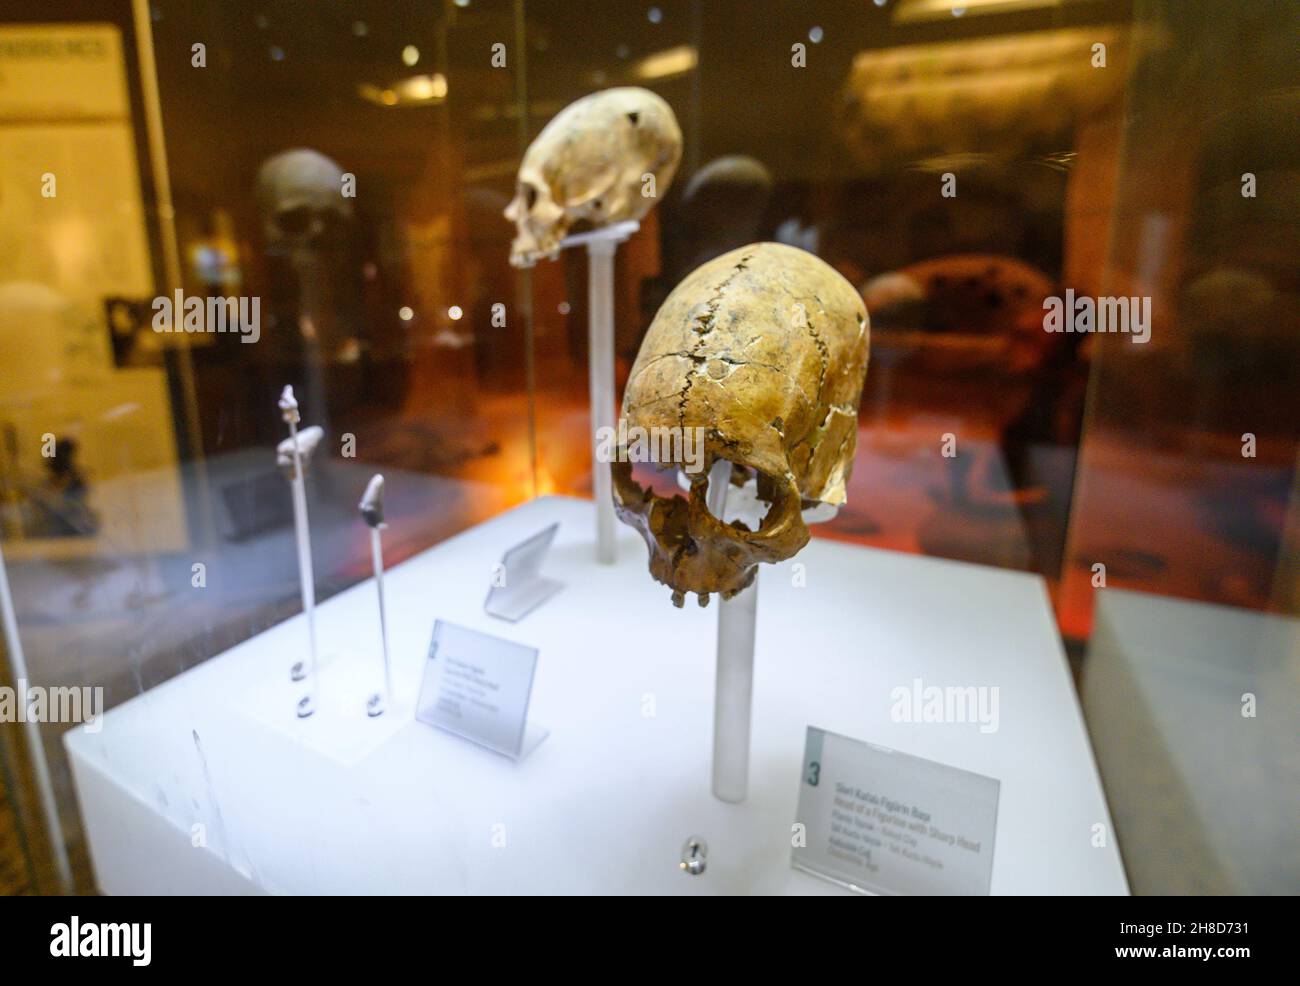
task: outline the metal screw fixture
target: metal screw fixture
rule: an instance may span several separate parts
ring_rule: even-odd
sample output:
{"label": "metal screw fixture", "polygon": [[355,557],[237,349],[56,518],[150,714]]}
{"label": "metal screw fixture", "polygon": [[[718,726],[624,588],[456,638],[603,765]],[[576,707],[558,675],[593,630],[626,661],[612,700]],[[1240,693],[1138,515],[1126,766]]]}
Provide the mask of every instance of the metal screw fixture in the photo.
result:
{"label": "metal screw fixture", "polygon": [[679,866],[683,871],[693,876],[703,874],[707,865],[707,843],[703,838],[696,836],[690,836],[683,844]]}

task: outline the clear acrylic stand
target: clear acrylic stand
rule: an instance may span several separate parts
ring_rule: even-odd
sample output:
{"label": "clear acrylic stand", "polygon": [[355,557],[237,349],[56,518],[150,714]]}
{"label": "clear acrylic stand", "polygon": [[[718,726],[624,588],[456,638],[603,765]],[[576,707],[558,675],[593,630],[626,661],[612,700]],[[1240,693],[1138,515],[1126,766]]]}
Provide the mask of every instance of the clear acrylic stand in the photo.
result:
{"label": "clear acrylic stand", "polygon": [[522,761],[535,751],[550,734],[548,729],[534,722],[530,721],[525,724],[525,731],[518,752],[512,755],[506,754],[516,761]]}
{"label": "clear acrylic stand", "polygon": [[501,582],[490,587],[483,609],[490,615],[511,622],[517,622],[564,587],[562,582],[541,576],[540,570],[560,525],[556,522],[533,536],[507,550],[503,555],[500,567]]}

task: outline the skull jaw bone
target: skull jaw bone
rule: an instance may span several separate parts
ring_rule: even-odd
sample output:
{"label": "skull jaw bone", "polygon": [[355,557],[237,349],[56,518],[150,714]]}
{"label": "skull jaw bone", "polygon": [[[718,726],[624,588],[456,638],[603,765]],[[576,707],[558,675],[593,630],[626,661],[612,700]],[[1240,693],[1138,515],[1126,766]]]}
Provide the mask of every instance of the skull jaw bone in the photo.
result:
{"label": "skull jaw bone", "polygon": [[[649,550],[649,568],[653,578],[672,589],[672,602],[682,608],[686,593],[696,592],[700,606],[706,606],[713,592],[728,600],[752,584],[760,562],[776,563],[792,556],[805,546],[810,537],[801,515],[801,500],[791,477],[771,484],[767,498],[771,506],[757,531],[751,531],[742,521],[723,522],[710,513],[706,504],[708,469],[692,475],[689,497],[661,495],[642,487],[633,477],[631,464],[621,455],[610,466],[613,475],[615,508],[620,520],[640,532]],[[666,462],[662,468],[671,468],[680,464]]]}

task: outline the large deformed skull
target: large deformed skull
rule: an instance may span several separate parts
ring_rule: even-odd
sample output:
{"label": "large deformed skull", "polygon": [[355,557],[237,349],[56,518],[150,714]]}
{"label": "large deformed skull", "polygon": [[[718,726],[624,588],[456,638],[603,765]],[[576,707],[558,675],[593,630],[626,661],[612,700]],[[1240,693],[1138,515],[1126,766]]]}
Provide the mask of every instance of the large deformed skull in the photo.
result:
{"label": "large deformed skull", "polygon": [[[729,252],[697,268],[670,293],[648,330],[625,391],[622,426],[630,436],[657,434],[653,429],[700,429],[705,451],[692,462],[680,453],[689,443],[666,443],[675,455],[657,459],[659,469],[697,467],[689,476],[689,497],[660,495],[636,483],[623,445],[613,463],[615,509],[621,520],[639,530],[649,546],[651,575],[672,588],[674,604],[681,606],[686,592],[697,592],[701,606],[714,591],[729,598],[752,583],[758,562],[778,562],[796,554],[810,537],[801,511],[817,504],[842,505],[856,447],[857,413],[869,351],[868,314],[857,291],[841,275],[812,254],[778,243],[758,243]],[[732,462],[732,482],[754,481],[767,510],[760,523],[722,522],[706,506],[709,471],[719,458]]]}
{"label": "large deformed skull", "polygon": [[316,151],[301,148],[283,152],[270,158],[262,164],[257,177],[256,192],[268,249],[288,252],[320,249],[335,243],[352,214],[349,200],[343,196],[343,172],[335,162]]}
{"label": "large deformed skull", "polygon": [[[518,175],[516,196],[503,214],[518,226],[511,252],[511,263],[518,267],[530,266],[542,257],[555,255],[561,241],[577,223],[585,223],[596,228],[644,217],[671,183],[681,156],[683,137],[670,105],[651,91],[634,87],[621,87],[598,92],[579,99],[554,116],[526,151]],[[653,189],[645,179],[653,175]]]}

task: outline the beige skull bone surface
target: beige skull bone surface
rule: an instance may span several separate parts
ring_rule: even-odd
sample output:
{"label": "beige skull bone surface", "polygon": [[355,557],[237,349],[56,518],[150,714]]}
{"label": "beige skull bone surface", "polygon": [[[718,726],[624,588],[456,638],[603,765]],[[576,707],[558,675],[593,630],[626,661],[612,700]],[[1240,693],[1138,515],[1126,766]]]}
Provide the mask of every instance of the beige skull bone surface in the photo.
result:
{"label": "beige skull bone surface", "polygon": [[[673,602],[681,607],[686,592],[697,592],[701,606],[714,591],[727,599],[751,584],[759,562],[781,562],[797,553],[810,537],[801,510],[817,503],[842,505],[856,447],[857,413],[868,360],[870,323],[860,295],[847,280],[813,254],[777,243],[759,243],[737,249],[698,267],[673,290],[656,315],[643,342],[624,394],[623,415],[628,435],[655,434],[654,429],[703,429],[703,467],[690,475],[689,497],[664,496],[639,486],[625,454],[613,461],[615,509],[621,520],[640,531],[649,548],[650,574],[673,590]],[[741,521],[722,522],[706,508],[709,469],[719,458],[733,462],[733,483],[751,477],[768,509],[756,531]],[[684,468],[686,455],[676,462],[659,461],[659,468]]]}
{"label": "beige skull bone surface", "polygon": [[[530,266],[542,257],[555,255],[563,239],[578,222],[597,228],[644,217],[670,185],[681,156],[683,137],[669,104],[651,91],[630,86],[595,92],[572,103],[550,121],[526,151],[518,175],[516,196],[503,214],[517,225],[517,235],[512,245],[511,263],[518,267]],[[653,175],[653,189],[644,178]]]}

